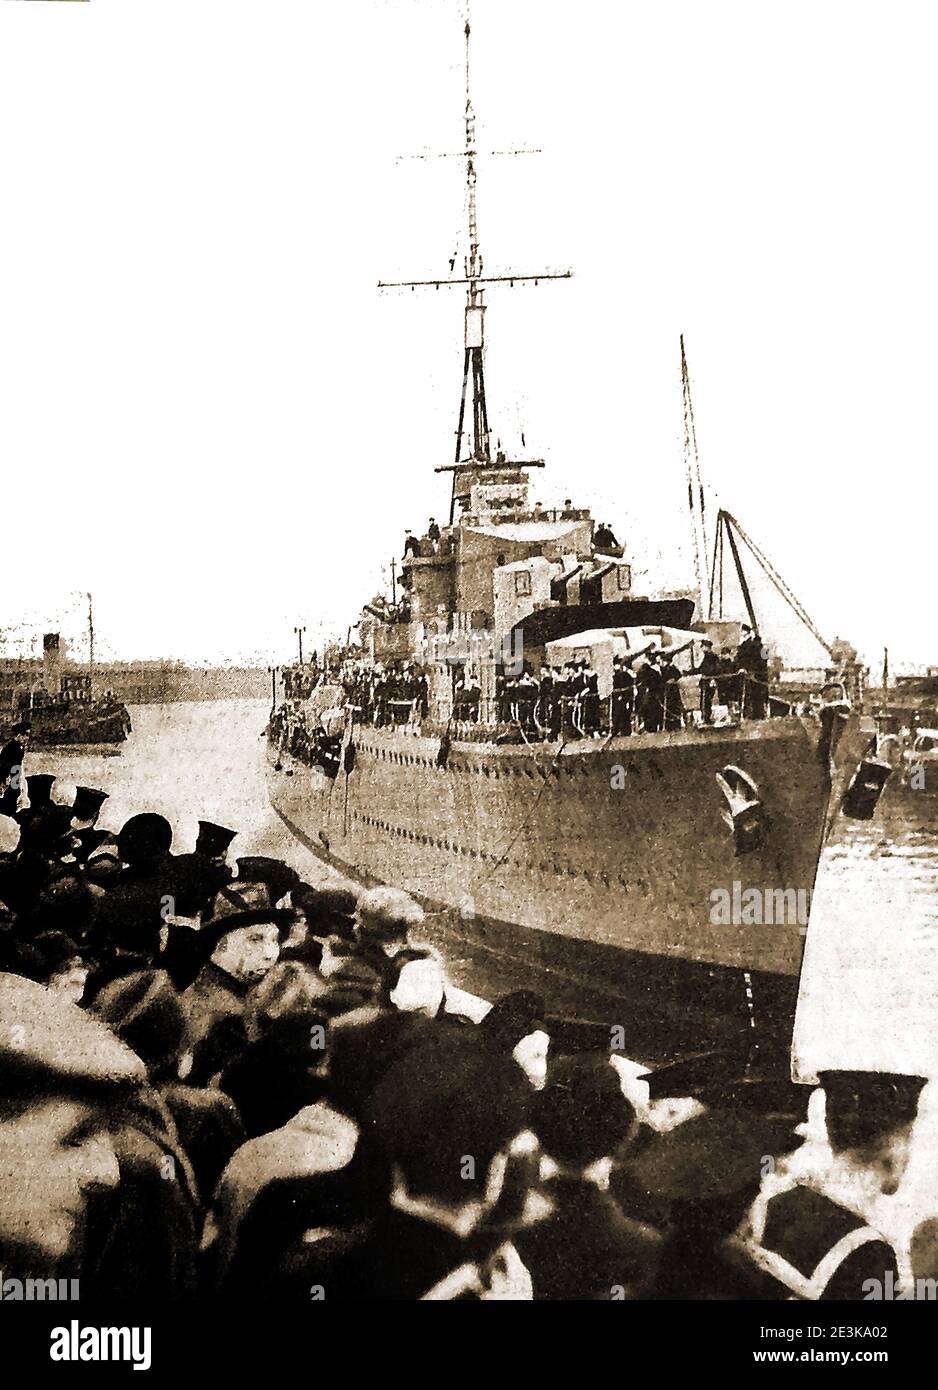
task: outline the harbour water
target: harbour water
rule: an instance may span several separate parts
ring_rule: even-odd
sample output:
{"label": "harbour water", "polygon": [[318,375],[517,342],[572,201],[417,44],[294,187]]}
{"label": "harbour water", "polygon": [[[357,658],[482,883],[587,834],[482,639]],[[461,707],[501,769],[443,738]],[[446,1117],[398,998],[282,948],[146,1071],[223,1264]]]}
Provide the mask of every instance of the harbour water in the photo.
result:
{"label": "harbour water", "polygon": [[[98,824],[113,831],[136,812],[151,811],[165,815],[174,828],[174,849],[182,853],[193,848],[200,818],[238,829],[232,855],[270,854],[293,864],[310,882],[325,882],[331,872],[289,834],[268,803],[263,768],[263,733],[269,713],[268,700],[213,700],[130,706],[134,730],[118,755],[31,749],[26,771],[55,773],[60,783],[92,785],[110,793]],[[55,799],[63,800],[61,786]]]}
{"label": "harbour water", "polygon": [[938,1077],[938,796],[902,788],[892,775],[873,820],[859,823],[839,815],[821,861],[807,938],[795,1037],[796,1074],[811,1080],[820,1069],[882,1070]]}
{"label": "harbour water", "polygon": [[[795,1074],[808,1081],[823,1067],[899,1071],[938,1076],[938,797],[888,786],[876,818],[869,822],[848,822],[841,815],[823,856],[812,906],[795,1037]],[[133,706],[134,732],[119,755],[30,753],[30,770],[53,772],[64,782],[98,786],[110,793],[100,824],[115,830],[133,813],[147,809],[165,814],[174,826],[176,848],[184,852],[193,846],[199,817],[238,828],[234,855],[271,854],[292,863],[309,881],[322,882],[335,876],[291,836],[268,804],[263,769],[263,731],[269,709],[266,701],[232,700]]]}

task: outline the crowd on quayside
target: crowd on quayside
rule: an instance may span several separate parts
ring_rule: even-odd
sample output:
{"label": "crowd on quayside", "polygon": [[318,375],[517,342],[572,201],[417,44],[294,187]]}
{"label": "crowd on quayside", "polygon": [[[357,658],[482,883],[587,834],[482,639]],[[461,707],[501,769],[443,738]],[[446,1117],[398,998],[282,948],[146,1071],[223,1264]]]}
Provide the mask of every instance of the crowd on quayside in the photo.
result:
{"label": "crowd on quayside", "polygon": [[803,1115],[793,1113],[784,1096],[753,1106],[739,1077],[681,1063],[642,1083],[611,1050],[569,1051],[554,1045],[541,998],[513,993],[470,1017],[454,1003],[445,960],[424,941],[429,923],[421,906],[399,890],[316,887],[275,857],[233,856],[237,830],[203,820],[194,847],[180,850],[168,819],[148,811],[107,829],[107,792],[25,772],[30,730],[21,724],[0,753],[0,825],[12,847],[0,859],[0,1266],[7,1291],[21,1278],[78,1278],[82,1294],[189,1299],[214,1295],[288,1301],[709,1298],[860,1297],[870,1280],[894,1279],[897,1288],[937,1272],[938,1202],[904,1227],[871,1224],[855,1194],[901,1192],[911,1133],[930,1101],[923,1078],[880,1077],[873,1093],[849,1073],[826,1073]]}

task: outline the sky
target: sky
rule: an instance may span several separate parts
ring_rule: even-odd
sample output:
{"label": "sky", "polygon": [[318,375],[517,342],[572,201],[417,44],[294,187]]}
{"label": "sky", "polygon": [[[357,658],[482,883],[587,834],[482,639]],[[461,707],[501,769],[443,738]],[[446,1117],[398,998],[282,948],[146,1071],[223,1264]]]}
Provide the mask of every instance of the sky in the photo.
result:
{"label": "sky", "polygon": [[[82,652],[87,592],[93,592],[98,657],[270,662],[289,658],[300,625],[308,647],[345,630],[386,579],[404,533],[447,515],[448,481],[432,469],[451,460],[461,378],[462,306],[459,290],[377,291],[378,279],[432,278],[465,252],[462,160],[401,156],[459,151],[463,142],[463,0],[264,0],[94,0],[85,5],[0,4],[0,445],[3,524],[0,650],[24,654],[54,625]],[[709,515],[726,506],[766,552],[825,635],[849,638],[877,670],[886,644],[894,670],[938,660],[934,558],[938,495],[934,409],[936,363],[935,8],[925,3],[685,0],[473,0],[472,85],[480,151],[542,151],[479,159],[479,228],[487,273],[573,269],[572,280],[489,292],[487,382],[492,428],[506,449],[547,460],[535,486],[545,505],[570,496],[613,524],[643,594],[693,582],[685,487],[679,336],[685,336]]]}

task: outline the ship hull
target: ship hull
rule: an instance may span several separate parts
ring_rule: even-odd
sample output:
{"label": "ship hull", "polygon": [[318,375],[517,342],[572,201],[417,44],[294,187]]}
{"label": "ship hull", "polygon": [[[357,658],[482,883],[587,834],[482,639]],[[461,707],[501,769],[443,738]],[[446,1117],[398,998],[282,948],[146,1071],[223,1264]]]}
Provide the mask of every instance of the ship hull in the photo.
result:
{"label": "ship hull", "polygon": [[[125,706],[113,713],[87,716],[80,708],[76,711],[64,713],[57,709],[47,709],[40,706],[23,712],[20,717],[29,721],[31,726],[31,742],[33,746],[56,752],[79,751],[83,753],[117,753],[130,732],[130,718]],[[3,737],[10,737],[7,731]]]}
{"label": "ship hull", "polygon": [[103,757],[119,757],[123,746],[122,742],[75,742],[61,743],[41,741],[34,745],[37,750],[41,749],[43,756],[47,758],[53,758],[61,756],[80,756],[84,758]]}
{"label": "ship hull", "polygon": [[[429,909],[428,933],[444,949],[452,982],[490,999],[521,986],[541,991],[557,1026],[575,1019],[579,1028],[615,1029],[629,1056],[656,1062],[711,1048],[789,1045],[809,906],[831,801],[831,766],[818,752],[818,724],[792,717],[727,729],[687,730],[611,741],[528,746],[454,743],[440,766],[440,740],[391,729],[355,729],[353,754],[333,779],[268,743],[268,777],[272,804],[291,831],[319,856],[363,884],[389,883],[411,892]],[[741,769],[753,782],[767,817],[764,844],[738,855],[719,780],[730,769]]]}

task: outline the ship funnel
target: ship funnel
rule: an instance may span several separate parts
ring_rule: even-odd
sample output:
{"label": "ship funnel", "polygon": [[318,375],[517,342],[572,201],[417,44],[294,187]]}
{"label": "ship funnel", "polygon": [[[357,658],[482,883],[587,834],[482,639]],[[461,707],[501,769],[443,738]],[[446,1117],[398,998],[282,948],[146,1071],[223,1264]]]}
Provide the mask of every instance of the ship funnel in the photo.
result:
{"label": "ship funnel", "polygon": [[43,683],[47,691],[51,694],[56,694],[60,691],[62,667],[64,656],[64,644],[59,633],[46,633],[43,637]]}

